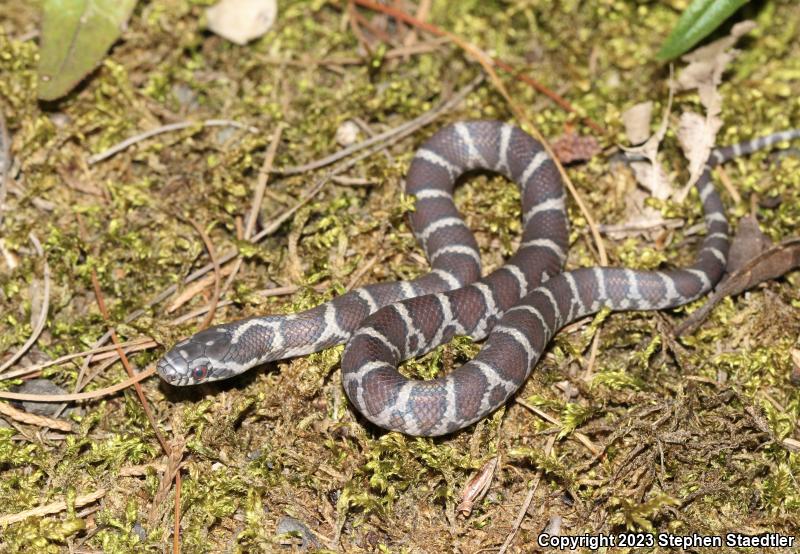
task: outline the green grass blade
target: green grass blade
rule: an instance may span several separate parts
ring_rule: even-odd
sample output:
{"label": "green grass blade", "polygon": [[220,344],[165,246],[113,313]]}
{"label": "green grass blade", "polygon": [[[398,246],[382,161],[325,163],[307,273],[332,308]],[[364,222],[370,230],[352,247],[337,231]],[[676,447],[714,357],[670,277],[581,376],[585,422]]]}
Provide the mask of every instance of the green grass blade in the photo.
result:
{"label": "green grass blade", "polygon": [[681,55],[689,50],[718,27],[731,15],[749,0],[694,0],[683,13],[675,27],[657,54],[657,60],[667,60]]}

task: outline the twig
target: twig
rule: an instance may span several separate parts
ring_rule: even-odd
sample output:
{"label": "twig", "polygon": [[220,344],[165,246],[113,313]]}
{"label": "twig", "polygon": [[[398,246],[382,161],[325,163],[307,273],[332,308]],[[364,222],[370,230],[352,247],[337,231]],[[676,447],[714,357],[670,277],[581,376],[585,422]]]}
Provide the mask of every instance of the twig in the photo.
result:
{"label": "twig", "polygon": [[[307,58],[297,59],[284,59],[267,56],[260,56],[259,60],[269,64],[282,65],[307,69],[308,67],[321,66],[329,67],[334,66],[359,65],[363,65],[365,60],[361,57],[333,57],[321,59],[311,59]],[[439,37],[426,42],[422,42],[409,46],[400,46],[387,51],[383,58],[390,59],[405,57],[412,55],[432,52],[440,48],[441,46],[450,42],[450,40],[444,37]]]}
{"label": "twig", "polygon": [[[180,308],[209,286],[214,284],[215,278],[213,274],[193,282],[174,298],[170,304],[165,308],[165,312],[169,314],[174,312]],[[220,267],[220,276],[224,277],[230,274],[233,269],[233,266]],[[214,270],[214,265],[212,262],[211,269]],[[206,313],[206,309],[201,313]]]}
{"label": "twig", "polygon": [[[143,409],[153,429],[154,434],[166,453],[169,453],[168,445],[159,430],[154,416],[140,384],[135,381],[134,386]],[[100,287],[96,272],[93,267],[91,274],[91,279],[97,303],[100,311],[104,320],[110,325],[110,319]],[[124,367],[129,376],[133,379],[134,375],[133,369],[120,345],[115,329],[112,326],[109,330],[111,334],[111,338],[113,342],[117,347],[117,351]]]}
{"label": "twig", "polygon": [[[90,355],[95,355],[93,360],[101,360],[113,357],[118,357],[118,353],[110,351],[117,349],[115,345],[101,347],[66,355],[56,359],[13,371],[7,372],[0,376],[0,381],[13,378],[21,377],[52,366],[61,364],[70,360]],[[128,350],[128,353],[143,350],[157,346],[157,343],[148,337],[137,339],[120,344]]]}
{"label": "twig", "polygon": [[5,208],[5,201],[7,193],[7,181],[10,171],[11,165],[10,140],[7,129],[5,118],[3,114],[2,106],[0,106],[0,222],[2,222],[3,217],[2,213]]}
{"label": "twig", "polygon": [[[34,517],[57,513],[67,509],[67,501],[57,501],[46,505],[16,513],[3,516],[0,516],[0,527],[23,521],[30,517]],[[83,506],[94,502],[105,496],[107,489],[98,489],[98,490],[88,494],[77,496],[74,501],[75,507]]]}
{"label": "twig", "polygon": [[174,512],[173,543],[173,554],[180,554],[180,509],[181,487],[182,482],[181,478],[180,471],[175,472],[175,489]]}
{"label": "twig", "polygon": [[172,483],[180,469],[186,442],[183,437],[175,436],[171,442],[169,447],[166,451],[167,455],[167,463],[166,470],[162,476],[158,489],[153,499],[150,512],[148,516],[148,525],[153,526],[165,512],[163,508]]}
{"label": "twig", "polygon": [[329,165],[359,151],[381,142],[400,136],[407,136],[409,130],[416,130],[425,126],[456,106],[484,79],[481,75],[451,97],[432,110],[428,111],[414,119],[365,140],[342,149],[335,153],[315,161],[298,166],[294,166],[277,170],[281,175],[292,175],[309,171]]}
{"label": "twig", "polygon": [[51,428],[66,432],[73,432],[73,427],[69,422],[57,419],[41,416],[17,409],[7,402],[0,402],[0,413],[22,423],[48,428]]}
{"label": "twig", "polygon": [[356,39],[368,56],[372,56],[372,50],[370,47],[369,43],[359,27],[360,22],[356,10],[355,6],[352,1],[348,1],[347,6],[348,18],[351,28]]}
{"label": "twig", "polygon": [[598,227],[599,231],[605,234],[628,233],[650,231],[661,228],[672,229],[680,228],[684,224],[684,220],[679,218],[672,218],[644,223],[620,224],[600,224]]}
{"label": "twig", "polygon": [[38,402],[63,402],[89,400],[100,397],[112,394],[138,383],[151,376],[155,373],[155,365],[121,382],[111,386],[84,393],[52,394],[34,394],[0,391],[0,398],[11,400]]}
{"label": "twig", "polygon": [[[523,406],[545,420],[557,426],[562,426],[561,421],[557,418],[548,414],[545,412],[521,399],[517,398],[516,402]],[[593,455],[598,456],[602,454],[602,449],[595,445],[588,436],[575,430],[573,434]]]}
{"label": "twig", "polygon": [[213,320],[220,297],[221,277],[219,262],[218,262],[213,244],[205,231],[193,219],[188,219],[189,222],[195,229],[200,236],[205,246],[214,268],[214,290],[212,299],[208,306],[208,312],[205,318],[201,324],[199,329],[204,329],[208,327]]}
{"label": "twig", "polygon": [[25,343],[7,361],[0,366],[0,373],[13,365],[19,358],[23,356],[38,339],[45,325],[49,308],[50,292],[50,269],[42,249],[39,241],[33,233],[29,233],[29,238],[33,244],[36,250],[38,255],[44,258],[44,289],[41,309],[32,333]]}
{"label": "twig", "polygon": [[[418,20],[423,21],[428,17],[431,7],[431,0],[421,0],[416,11],[415,16]],[[416,29],[412,26],[403,41],[404,46],[410,47],[414,45],[418,39]]]}
{"label": "twig", "polygon": [[[510,65],[496,58],[491,57],[460,37],[435,25],[425,22],[393,7],[382,5],[369,0],[351,0],[366,8],[386,14],[437,36],[445,36],[464,50],[490,73],[487,68],[496,66],[508,72],[547,96],[561,107],[572,113],[577,113],[569,102],[556,93],[530,77],[523,75]],[[587,116],[582,120],[597,133],[605,135],[603,128]]]}
{"label": "twig", "polygon": [[[543,475],[543,470],[538,470],[534,481],[530,488],[513,524],[511,529],[499,551],[498,554],[504,554],[510,545],[516,535],[527,512]],[[549,455],[554,445],[556,437],[552,436],[545,447],[545,454]]]}
{"label": "twig", "polygon": [[589,358],[583,373],[583,380],[589,380],[592,375],[597,356],[602,328],[598,327],[595,332],[592,342]]}
{"label": "twig", "polygon": [[[207,305],[173,319],[167,324],[171,326],[178,326],[186,322],[209,312],[210,305]],[[226,300],[217,302],[216,308],[221,308],[236,303],[232,300]]]}
{"label": "twig", "polygon": [[[284,124],[279,124],[274,132],[267,152],[259,172],[252,203],[245,225],[242,239],[249,240],[252,236],[263,201],[265,191],[273,165],[277,150],[284,127]],[[231,286],[242,264],[242,258],[238,257],[223,287],[223,291],[227,292]]]}
{"label": "twig", "polygon": [[718,165],[714,170],[721,183],[731,197],[735,205],[740,204],[742,200],[741,196],[736,188],[722,165]]}
{"label": "twig", "polygon": [[373,256],[368,262],[364,264],[355,272],[346,286],[346,290],[350,290],[354,288],[358,283],[361,278],[374,267],[376,263],[384,258],[377,256]]}
{"label": "twig", "polygon": [[277,150],[285,124],[281,123],[277,127],[274,132],[267,152],[263,163],[260,169],[252,203],[245,226],[244,239],[247,240],[252,236],[261,207],[265,191],[273,165]]}
{"label": "twig", "polygon": [[[116,350],[103,355],[92,358],[92,363],[100,361],[96,366],[94,366],[92,371],[89,371],[88,365],[84,374],[84,382],[81,388],[92,381],[120,360],[119,355]],[[141,348],[131,347],[127,347],[122,349],[126,357],[136,352],[141,350]],[[113,354],[113,357],[109,357],[108,354]]]}
{"label": "twig", "polygon": [[92,165],[107,159],[137,143],[157,135],[165,133],[184,129],[199,125],[204,127],[225,126],[229,126],[246,130],[252,133],[257,133],[259,129],[235,121],[227,120],[212,119],[203,121],[187,121],[165,125],[133,136],[126,139],[102,152],[90,156],[87,160],[88,165]]}

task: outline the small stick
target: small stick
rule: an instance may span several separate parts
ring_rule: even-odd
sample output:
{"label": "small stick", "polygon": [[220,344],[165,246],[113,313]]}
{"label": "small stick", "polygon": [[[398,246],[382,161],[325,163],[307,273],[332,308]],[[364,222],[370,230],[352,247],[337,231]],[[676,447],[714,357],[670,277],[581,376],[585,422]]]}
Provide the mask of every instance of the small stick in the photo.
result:
{"label": "small stick", "polygon": [[90,156],[87,160],[88,165],[93,165],[107,159],[137,143],[157,135],[169,132],[190,128],[199,124],[205,127],[224,126],[229,126],[246,130],[252,133],[258,133],[258,128],[246,125],[235,121],[229,120],[212,119],[203,121],[187,121],[165,125],[133,136],[126,139],[102,152]]}
{"label": "small stick", "polygon": [[[140,384],[136,381],[134,385],[138,398],[158,440],[165,452],[169,454],[169,449],[165,440],[159,430],[154,416]],[[91,274],[91,279],[99,309],[106,323],[110,324],[110,319],[100,287],[99,280],[96,272],[93,268]],[[134,377],[133,369],[120,345],[115,329],[111,326],[110,331],[112,340],[117,347],[117,351],[124,367],[130,378]]]}
{"label": "small stick", "polygon": [[213,244],[205,231],[193,219],[188,219],[189,222],[195,229],[200,236],[205,246],[214,267],[214,291],[211,302],[209,303],[207,315],[201,324],[199,329],[204,329],[208,327],[213,320],[219,300],[220,296],[221,276],[219,263],[217,259]]}
{"label": "small stick", "polygon": [[273,165],[277,150],[285,124],[281,123],[277,127],[274,132],[267,152],[263,163],[259,171],[255,192],[248,217],[246,221],[244,235],[244,239],[247,240],[252,236],[260,209],[263,202],[264,193],[269,180],[269,176],[272,171]]}
{"label": "small stick", "polygon": [[[7,372],[0,376],[0,381],[30,374],[43,369],[69,361],[73,359],[89,355],[99,354],[94,357],[95,360],[102,360],[110,357],[117,356],[116,352],[110,352],[116,348],[115,344],[109,346],[101,347],[66,355],[50,361],[13,371]],[[129,352],[133,352],[157,346],[157,343],[148,337],[145,337],[120,344],[122,347],[129,348]]]}
{"label": "small stick", "polygon": [[[168,323],[171,326],[177,326],[202,315],[208,313],[210,306],[206,306],[202,307],[178,317],[172,320]],[[219,301],[216,308],[221,308],[235,303],[231,300]]]}
{"label": "small stick", "polygon": [[346,290],[350,290],[354,288],[358,283],[361,278],[368,272],[372,269],[377,262],[382,259],[377,256],[373,256],[371,260],[358,269],[354,274],[346,286]]}
{"label": "small stick", "polygon": [[741,196],[736,188],[732,183],[730,178],[722,165],[717,165],[714,170],[719,179],[735,204],[740,204],[742,200]]}
{"label": "small stick", "polygon": [[[67,509],[67,505],[66,501],[57,501],[39,507],[8,515],[0,516],[0,528],[10,524],[20,522],[30,517],[34,517],[57,513]],[[77,496],[75,499],[75,507],[80,507],[94,502],[105,496],[107,489],[98,489],[98,490],[88,494]]]}
{"label": "small stick", "polygon": [[173,544],[173,554],[180,554],[180,510],[181,488],[182,481],[180,471],[175,472],[175,489],[174,512]]}
{"label": "small stick", "polygon": [[0,398],[11,400],[38,402],[63,402],[89,400],[112,394],[136,384],[151,376],[155,373],[155,366],[151,366],[150,368],[114,385],[88,392],[80,393],[56,394],[39,394],[17,393],[4,391],[0,391]]}
{"label": "small stick", "polygon": [[[244,240],[250,240],[256,225],[258,214],[261,208],[266,188],[273,165],[282,133],[285,125],[279,124],[273,134],[270,145],[258,174],[258,177],[250,210],[245,225],[243,237]],[[243,262],[241,257],[237,257],[232,270],[225,283],[222,291],[226,292],[229,290]]]}
{"label": "small stick", "polygon": [[[199,280],[195,281],[185,288],[165,309],[166,314],[173,313],[209,286],[214,284],[215,279],[214,275],[209,275]],[[220,275],[224,277],[230,274],[233,268],[232,266],[220,267]],[[213,270],[213,262],[211,265]],[[201,312],[206,314],[206,311]]]}
{"label": "small stick", "polygon": [[0,413],[22,423],[39,426],[40,427],[51,428],[66,432],[73,432],[73,427],[69,422],[57,419],[41,416],[17,409],[10,404],[5,402],[0,402]]}
{"label": "small stick", "polygon": [[[561,421],[557,418],[548,414],[545,412],[521,399],[516,399],[516,402],[523,406],[545,420],[556,425],[560,426],[562,425]],[[602,454],[602,450],[593,443],[589,437],[575,430],[574,435],[593,455],[598,456]]]}
{"label": "small stick", "polygon": [[602,224],[597,227],[604,234],[650,231],[662,228],[671,229],[679,228],[685,223],[683,219],[677,218],[670,218],[657,221],[651,223],[613,224]]}
{"label": "small stick", "polygon": [[428,111],[414,119],[355,144],[349,146],[335,153],[315,161],[298,166],[294,166],[277,170],[281,175],[292,175],[309,171],[329,165],[346,157],[356,152],[401,135],[405,136],[407,131],[411,129],[415,130],[425,126],[456,106],[482,81],[482,78],[474,80],[451,97],[432,110]]}
{"label": "small stick", "polygon": [[7,193],[7,182],[11,167],[10,138],[8,133],[5,119],[3,115],[3,111],[0,107],[0,221],[2,221],[2,212],[5,207],[5,200]]}
{"label": "small stick", "polygon": [[[510,545],[519,529],[524,518],[528,510],[543,475],[543,470],[538,470],[534,481],[517,515],[510,531],[497,554],[504,554]],[[549,455],[554,446],[555,440],[555,435],[549,439],[545,449],[545,454]]]}
{"label": "small stick", "polygon": [[[50,292],[50,268],[45,257],[44,259],[44,296],[40,312],[38,316],[36,324],[30,336],[19,350],[0,366],[0,373],[13,365],[19,358],[23,356],[38,339],[45,325],[49,308]],[[29,237],[35,248],[39,256],[44,257],[40,242],[32,232]]]}
{"label": "small stick", "polygon": [[[395,8],[379,4],[370,0],[351,0],[368,9],[384,13],[413,26],[438,36],[443,36],[448,38],[481,64],[485,69],[493,65],[498,67],[508,72],[547,96],[565,110],[571,113],[576,113],[575,108],[565,99],[545,86],[533,79],[516,71],[513,67],[501,60],[489,56],[460,37],[435,25],[423,21]],[[604,129],[589,117],[584,117],[583,121],[596,132],[601,135],[605,135]]]}

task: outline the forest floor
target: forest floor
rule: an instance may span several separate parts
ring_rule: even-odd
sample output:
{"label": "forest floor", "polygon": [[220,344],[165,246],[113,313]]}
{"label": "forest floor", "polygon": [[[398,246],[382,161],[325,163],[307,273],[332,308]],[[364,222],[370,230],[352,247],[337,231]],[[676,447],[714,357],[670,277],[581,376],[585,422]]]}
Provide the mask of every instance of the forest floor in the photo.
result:
{"label": "forest floor", "polygon": [[[795,271],[721,302],[697,329],[676,339],[673,329],[706,300],[670,311],[602,314],[562,329],[515,400],[490,418],[449,437],[416,439],[373,427],[350,406],[339,382],[341,348],[271,364],[229,381],[177,389],[152,376],[141,384],[158,436],[134,388],[98,399],[46,407],[39,422],[24,418],[32,406],[16,404],[0,418],[0,552],[171,552],[177,511],[182,552],[290,551],[290,547],[349,552],[496,552],[514,530],[509,552],[531,552],[545,527],[567,536],[634,531],[707,535],[777,533],[800,537],[800,455],[797,451],[800,388],[791,383],[792,351],[800,347],[800,272]],[[413,202],[402,194],[404,174],[416,148],[445,123],[489,117],[521,124],[507,101],[477,63],[454,43],[366,9],[321,0],[280,2],[276,24],[264,37],[240,47],[205,30],[203,0],[140,1],[120,41],[76,90],[57,102],[36,101],[37,3],[0,4],[0,100],[14,159],[0,216],[0,353],[0,365],[33,334],[46,298],[46,320],[34,346],[0,377],[0,390],[15,390],[32,379],[46,380],[55,391],[96,390],[129,377],[114,350],[37,369],[38,364],[90,349],[112,328],[138,371],[152,365],[171,345],[200,328],[219,284],[234,279],[211,311],[215,324],[264,313],[291,313],[314,306],[357,284],[413,278],[428,271],[427,263],[406,222]],[[520,71],[499,74],[515,106],[550,141],[576,133],[596,140],[603,152],[566,170],[600,230],[627,222],[637,180],[617,154],[627,141],[621,114],[636,104],[652,100],[655,129],[669,97],[669,66],[654,57],[687,2],[548,1],[490,2],[433,2],[425,20],[461,37]],[[800,125],[800,3],[777,0],[750,4],[736,16],[754,19],[758,27],[738,42],[740,53],[723,77],[720,145]],[[727,164],[714,176],[733,225],[750,213],[773,242],[796,236],[800,227],[800,159],[796,143],[785,155],[763,152]],[[644,232],[601,233],[609,265],[646,268],[688,265],[704,234],[698,196],[648,203],[672,224]],[[499,267],[519,244],[520,212],[516,187],[499,176],[479,175],[460,186],[455,199],[481,247],[485,273]],[[404,137],[385,141],[371,155],[290,174],[284,169],[311,163],[343,148],[336,140],[348,131],[359,141],[435,111],[437,118]],[[460,339],[404,366],[407,374],[428,377],[471,358],[481,345]],[[677,188],[689,177],[673,131],[681,111],[701,109],[697,93],[675,94],[662,157]],[[585,215],[571,197],[569,268],[598,265],[601,258]],[[89,159],[127,138],[168,123],[234,120],[240,127],[195,125],[144,139],[101,161]],[[458,508],[465,482],[497,462],[487,493],[465,518]],[[253,204],[263,162],[277,132],[276,154],[262,203]],[[211,261],[203,234],[218,258],[238,252],[233,259],[188,285],[182,280]],[[567,99],[575,111],[565,110],[519,78],[525,74]],[[248,214],[257,214],[259,241],[246,240]],[[447,110],[437,108],[461,90],[466,98]],[[405,1],[394,3],[414,15],[416,7]]]}

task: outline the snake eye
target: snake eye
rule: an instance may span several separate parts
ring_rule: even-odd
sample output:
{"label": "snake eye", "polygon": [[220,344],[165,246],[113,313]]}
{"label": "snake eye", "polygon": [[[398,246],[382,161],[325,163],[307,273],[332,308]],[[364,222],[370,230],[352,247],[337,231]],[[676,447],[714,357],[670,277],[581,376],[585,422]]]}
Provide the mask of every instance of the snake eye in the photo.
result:
{"label": "snake eye", "polygon": [[192,377],[197,381],[202,381],[207,377],[208,373],[208,367],[204,365],[195,367],[192,371]]}

